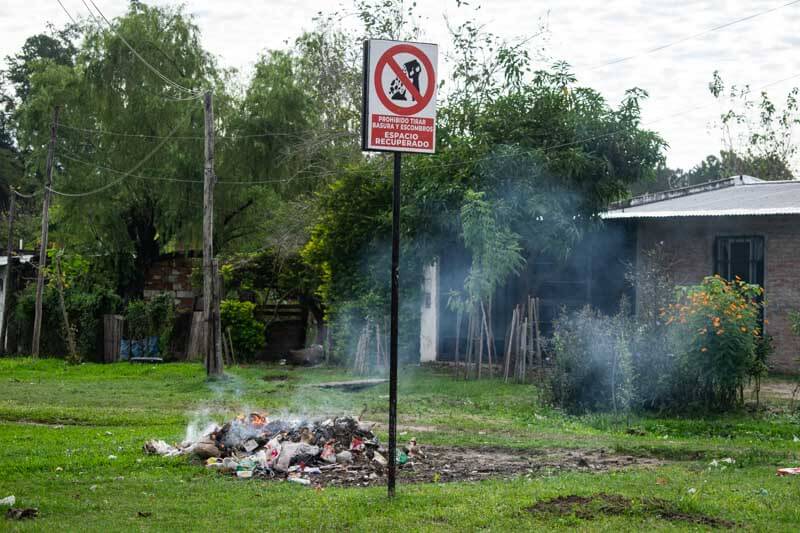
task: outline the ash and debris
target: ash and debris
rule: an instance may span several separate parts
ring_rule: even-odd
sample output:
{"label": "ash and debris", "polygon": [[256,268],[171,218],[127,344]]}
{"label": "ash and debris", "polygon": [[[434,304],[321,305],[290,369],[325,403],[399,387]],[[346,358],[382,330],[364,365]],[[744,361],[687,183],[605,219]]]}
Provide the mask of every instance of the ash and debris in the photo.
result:
{"label": "ash and debris", "polygon": [[[248,416],[240,416],[220,427],[211,425],[199,439],[172,446],[162,440],[150,440],[143,446],[146,453],[167,456],[189,456],[202,461],[205,467],[240,478],[256,478],[282,480],[313,486],[367,486],[384,484],[389,453],[372,431],[374,424],[363,423],[350,416],[310,420],[269,420],[265,415],[253,413]],[[478,448],[433,446],[420,447],[413,437],[403,445],[399,445],[396,457],[398,482],[434,482],[475,481],[497,477],[535,476],[556,474],[562,471],[600,472],[638,466],[659,466],[661,462],[654,459],[614,454],[603,450],[575,450],[553,449],[537,451],[517,451],[504,448],[482,447]]]}

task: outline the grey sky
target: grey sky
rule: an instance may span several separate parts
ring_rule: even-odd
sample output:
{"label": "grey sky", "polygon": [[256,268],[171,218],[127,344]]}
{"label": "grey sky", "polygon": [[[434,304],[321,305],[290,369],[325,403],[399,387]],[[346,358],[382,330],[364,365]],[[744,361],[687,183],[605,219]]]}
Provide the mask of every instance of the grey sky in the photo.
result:
{"label": "grey sky", "polygon": [[[790,0],[702,1],[562,0],[558,2],[534,2],[522,0],[484,0],[479,18],[491,31],[508,38],[530,35],[544,18],[549,29],[547,40],[535,40],[532,45],[545,45],[548,56],[573,63],[580,83],[601,91],[612,103],[618,102],[627,87],[639,86],[651,94],[644,107],[644,124],[661,133],[671,146],[667,153],[669,165],[687,168],[720,149],[719,133],[711,125],[721,110],[708,93],[707,85],[714,70],[719,69],[726,82],[750,83],[754,90],[775,81],[798,76],[767,88],[774,100],[780,101],[791,87],[800,84],[800,56],[795,48],[800,40],[795,31],[800,21],[800,2],[651,54],[644,51],[690,36],[731,21],[787,4]],[[205,47],[220,58],[221,63],[247,72],[261,51],[282,46],[312,25],[311,18],[319,11],[335,10],[342,1],[290,1],[194,0],[186,4],[202,30]],[[5,0],[0,13],[0,55],[4,57],[20,48],[27,36],[43,30],[48,21],[61,25],[69,20],[55,0]],[[443,56],[449,48],[444,13],[457,22],[469,12],[456,8],[455,0],[440,1],[418,0],[426,41],[441,43]],[[123,14],[127,0],[94,0],[109,17]],[[61,0],[73,16],[86,16],[86,9],[80,0]],[[600,68],[591,68],[632,54],[634,59]]]}

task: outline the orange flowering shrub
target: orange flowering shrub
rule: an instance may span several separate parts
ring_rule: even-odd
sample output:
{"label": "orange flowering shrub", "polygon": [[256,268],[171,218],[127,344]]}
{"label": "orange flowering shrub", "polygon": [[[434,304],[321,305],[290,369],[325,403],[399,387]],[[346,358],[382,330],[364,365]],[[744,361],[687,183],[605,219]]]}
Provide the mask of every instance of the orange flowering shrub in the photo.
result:
{"label": "orange flowering shrub", "polygon": [[733,405],[757,358],[757,347],[761,339],[759,321],[762,305],[763,290],[760,286],[746,283],[739,279],[730,282],[718,276],[706,277],[700,285],[678,288],[676,301],[660,311],[660,318],[669,331],[671,340],[675,350],[677,379],[673,379],[674,396],[691,403],[702,403],[709,408],[725,408]]}

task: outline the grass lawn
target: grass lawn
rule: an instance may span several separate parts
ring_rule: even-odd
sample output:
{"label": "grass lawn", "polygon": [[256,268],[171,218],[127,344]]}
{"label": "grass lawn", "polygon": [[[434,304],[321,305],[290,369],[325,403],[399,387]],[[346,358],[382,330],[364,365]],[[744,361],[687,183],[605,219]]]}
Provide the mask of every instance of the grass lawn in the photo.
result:
{"label": "grass lawn", "polygon": [[[28,529],[82,531],[149,530],[155,531],[287,529],[292,530],[381,531],[385,530],[428,531],[568,529],[593,531],[703,529],[703,524],[665,519],[645,507],[649,497],[667,500],[678,512],[722,518],[750,530],[797,531],[800,520],[800,476],[779,478],[774,474],[777,466],[800,466],[800,416],[786,412],[786,398],[769,399],[776,408],[757,415],[742,413],[716,417],[614,419],[611,415],[570,417],[542,405],[536,387],[508,384],[495,380],[456,381],[441,370],[411,367],[401,369],[399,413],[402,432],[415,435],[422,446],[439,444],[527,449],[548,448],[603,449],[664,458],[664,467],[601,473],[576,472],[467,483],[400,485],[396,500],[389,502],[382,488],[312,489],[292,484],[230,478],[189,464],[185,458],[145,457],[140,448],[147,438],[181,441],[188,423],[199,418],[222,419],[255,408],[273,414],[363,414],[366,420],[385,421],[388,409],[388,385],[354,393],[321,390],[304,386],[309,383],[350,378],[340,370],[254,366],[229,368],[230,379],[207,384],[200,364],[131,365],[127,364],[69,366],[58,360],[0,359],[0,498],[15,494],[18,506],[39,507],[40,517],[30,521],[0,520],[0,530]],[[591,519],[568,513],[530,512],[535,503],[559,496],[600,494],[620,495],[633,500],[633,507],[621,513],[603,512],[599,502]],[[710,460],[733,457],[736,465],[724,469],[708,467]]]}

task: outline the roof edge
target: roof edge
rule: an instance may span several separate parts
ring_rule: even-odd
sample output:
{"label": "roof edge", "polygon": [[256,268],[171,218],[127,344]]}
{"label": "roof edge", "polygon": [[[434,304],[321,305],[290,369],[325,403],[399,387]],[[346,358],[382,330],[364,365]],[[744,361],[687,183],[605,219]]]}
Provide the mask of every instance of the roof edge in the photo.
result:
{"label": "roof edge", "polygon": [[699,193],[706,192],[739,185],[746,185],[760,183],[770,183],[754,177],[745,175],[737,175],[696,185],[692,185],[660,192],[648,193],[617,202],[611,203],[608,208],[609,211],[654,203]]}
{"label": "roof edge", "polygon": [[800,215],[800,207],[795,207],[791,208],[759,208],[729,209],[683,210],[672,210],[641,212],[611,211],[600,214],[600,217],[605,220],[620,219],[666,218],[707,217],[730,216],[753,216],[786,215]]}

